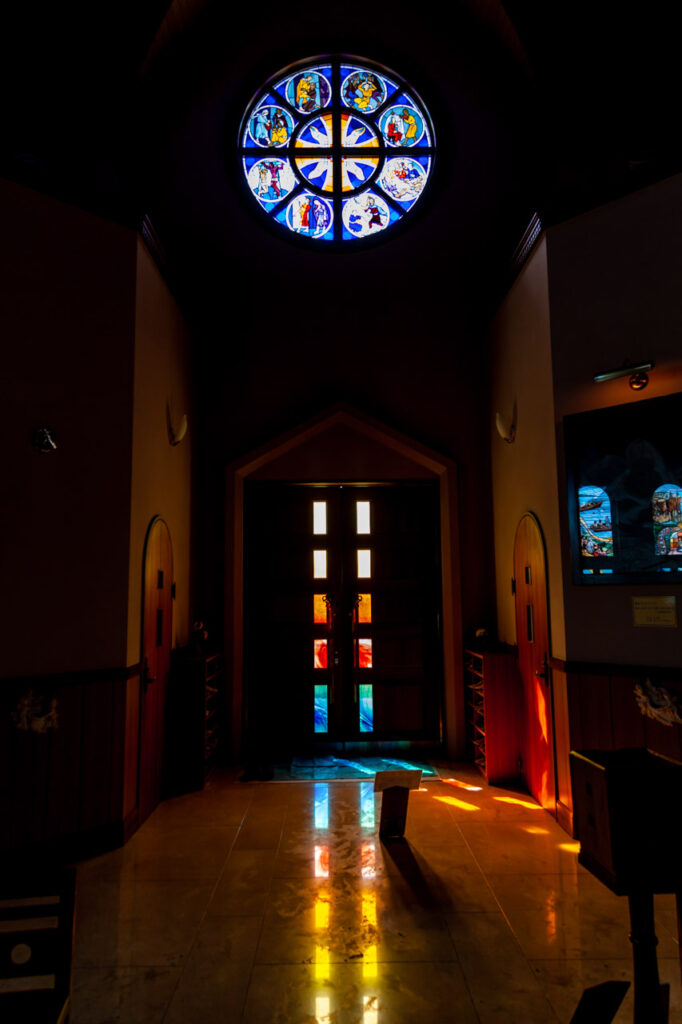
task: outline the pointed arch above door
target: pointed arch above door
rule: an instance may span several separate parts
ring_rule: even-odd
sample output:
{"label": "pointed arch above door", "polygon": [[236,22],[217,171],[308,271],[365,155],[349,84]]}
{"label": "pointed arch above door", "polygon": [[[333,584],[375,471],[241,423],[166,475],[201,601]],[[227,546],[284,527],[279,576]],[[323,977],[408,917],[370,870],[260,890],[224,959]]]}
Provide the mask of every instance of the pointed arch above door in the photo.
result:
{"label": "pointed arch above door", "polygon": [[456,465],[452,460],[348,406],[336,405],[324,413],[272,441],[229,466],[227,471],[226,522],[225,622],[226,652],[232,675],[232,753],[238,757],[242,747],[243,651],[244,614],[242,598],[244,587],[244,483],[248,480],[276,480],[306,483],[378,483],[412,479],[433,479],[438,481],[440,505],[443,634],[444,710],[444,728],[447,753],[452,758],[464,755],[464,693],[463,684],[460,567]]}

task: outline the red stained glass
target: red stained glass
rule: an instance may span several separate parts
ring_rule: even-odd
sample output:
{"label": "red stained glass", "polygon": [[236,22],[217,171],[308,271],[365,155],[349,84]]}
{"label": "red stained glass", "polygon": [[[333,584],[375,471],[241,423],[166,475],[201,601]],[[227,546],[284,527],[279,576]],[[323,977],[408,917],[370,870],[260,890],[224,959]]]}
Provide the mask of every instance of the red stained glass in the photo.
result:
{"label": "red stained glass", "polygon": [[357,643],[357,650],[358,668],[363,669],[372,669],[372,638],[358,638]]}
{"label": "red stained glass", "polygon": [[326,669],[328,665],[328,643],[327,639],[314,639],[314,669]]}

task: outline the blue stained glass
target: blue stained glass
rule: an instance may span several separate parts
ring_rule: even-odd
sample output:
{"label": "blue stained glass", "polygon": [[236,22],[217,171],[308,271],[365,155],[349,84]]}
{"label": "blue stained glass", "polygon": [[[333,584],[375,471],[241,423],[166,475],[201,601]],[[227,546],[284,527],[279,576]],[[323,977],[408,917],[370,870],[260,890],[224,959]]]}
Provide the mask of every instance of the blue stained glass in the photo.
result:
{"label": "blue stained glass", "polygon": [[279,83],[276,87],[283,92],[288,102],[300,112],[306,114],[327,106],[331,97],[331,66],[321,66],[304,70]]}
{"label": "blue stained glass", "polygon": [[265,208],[284,199],[296,186],[297,182],[289,162],[273,156],[257,161],[251,160],[247,169],[247,179],[252,192]]}
{"label": "blue stained glass", "polygon": [[328,733],[328,694],[326,685],[314,685],[314,729],[315,733]]}
{"label": "blue stained glass", "polygon": [[663,557],[672,556],[682,557],[682,488],[676,484],[663,484],[654,491],[651,504],[655,550],[656,555]]}
{"label": "blue stained glass", "polygon": [[365,733],[372,732],[374,728],[373,699],[373,686],[370,684],[359,684],[359,731]]}
{"label": "blue stained glass", "polygon": [[303,192],[288,205],[284,213],[286,225],[293,231],[312,237],[323,237],[330,232],[333,221],[333,214],[331,205],[325,200],[308,192]]}
{"label": "blue stained glass", "polygon": [[362,829],[374,829],[375,825],[375,805],[374,784],[371,782],[361,782],[360,787],[360,816]]}
{"label": "blue stained glass", "polygon": [[325,830],[329,828],[329,787],[328,783],[316,783],[314,787],[314,812],[315,828],[321,830]]}
{"label": "blue stained glass", "polygon": [[273,77],[246,111],[241,130],[242,166],[249,188],[263,212],[272,215],[283,228],[305,237],[328,242],[380,236],[412,208],[421,195],[432,168],[434,153],[432,144],[433,134],[427,112],[404,80],[375,65],[340,57],[302,61]]}
{"label": "blue stained glass", "polygon": [[349,233],[349,237],[366,237],[379,232],[387,227],[391,222],[399,217],[378,194],[372,191],[368,191],[344,201],[342,216],[344,226]]}
{"label": "blue stained glass", "polygon": [[278,148],[287,144],[294,129],[294,122],[292,116],[283,107],[273,104],[263,104],[257,108],[251,117],[248,126],[248,134],[252,142],[264,148]]}
{"label": "blue stained glass", "polygon": [[408,101],[392,106],[385,110],[380,119],[379,124],[383,137],[389,146],[404,148],[414,146],[421,142],[428,142],[423,137],[425,133],[425,124],[423,115]]}
{"label": "blue stained glass", "polygon": [[409,157],[402,156],[389,159],[386,163],[379,178],[379,184],[390,197],[407,209],[409,209],[422,193],[428,173],[421,163]]}
{"label": "blue stained glass", "polygon": [[613,545],[613,531],[611,519],[611,504],[608,494],[604,489],[594,486],[584,486],[579,488],[578,496],[581,554],[584,558],[601,557],[612,557],[614,552]]}

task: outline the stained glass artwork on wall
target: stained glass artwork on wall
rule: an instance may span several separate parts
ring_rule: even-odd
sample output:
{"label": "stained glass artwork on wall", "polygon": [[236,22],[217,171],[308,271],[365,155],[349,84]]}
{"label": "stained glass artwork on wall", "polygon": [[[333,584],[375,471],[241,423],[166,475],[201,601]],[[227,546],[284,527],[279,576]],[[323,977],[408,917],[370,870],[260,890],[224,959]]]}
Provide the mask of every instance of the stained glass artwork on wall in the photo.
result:
{"label": "stained glass artwork on wall", "polygon": [[289,104],[304,115],[326,107],[329,103],[331,96],[331,66],[325,66],[313,67],[299,73],[290,76],[277,84],[276,88],[278,92],[283,92]]}
{"label": "stained glass artwork on wall", "polygon": [[359,731],[365,733],[373,731],[374,710],[373,705],[373,686],[370,684],[360,684],[358,689],[359,691]]}
{"label": "stained glass artwork on wall", "polygon": [[357,638],[357,667],[361,669],[372,669],[372,638]]}
{"label": "stained glass artwork on wall", "polygon": [[660,556],[682,556],[682,488],[675,484],[665,484],[658,487],[654,492],[652,498],[652,516],[655,550],[656,554]]}
{"label": "stained glass artwork on wall", "polygon": [[370,534],[370,501],[356,501],[356,532],[359,534]]}
{"label": "stained glass artwork on wall", "polygon": [[581,554],[584,559],[591,559],[597,557],[613,557],[613,531],[611,513],[611,503],[607,492],[602,488],[595,486],[584,486],[579,488],[578,494]]}
{"label": "stained glass artwork on wall", "polygon": [[372,597],[370,593],[357,594],[358,599],[356,607],[356,622],[362,624],[372,623]]}
{"label": "stained glass artwork on wall", "polygon": [[326,594],[321,594],[317,593],[313,595],[313,620],[314,624],[323,625],[329,625],[330,612],[328,599]]}
{"label": "stained glass artwork on wall", "polygon": [[288,161],[272,157],[255,161],[251,157],[247,165],[249,169],[247,176],[249,185],[256,198],[267,208],[285,198],[296,187],[296,179]]}
{"label": "stained glass artwork on wall", "polygon": [[[263,213],[270,216],[283,228],[299,236],[340,243],[374,237],[400,221],[422,195],[431,172],[435,153],[434,133],[425,106],[413,89],[399,76],[370,63],[334,58],[304,61],[273,77],[251,102],[240,129],[240,155],[249,188]],[[262,158],[262,149],[277,150],[277,157]],[[396,149],[409,150],[411,155],[397,159]]]}
{"label": "stained glass artwork on wall", "polygon": [[327,685],[314,685],[314,730],[316,734],[328,732],[328,689]]}
{"label": "stained glass artwork on wall", "polygon": [[249,123],[249,135],[253,142],[260,147],[269,148],[278,148],[286,145],[292,135],[294,124],[292,116],[282,106],[272,105],[263,105],[254,112]]}
{"label": "stained glass artwork on wall", "polygon": [[367,549],[358,549],[357,554],[357,558],[358,578],[371,578],[371,550]]}
{"label": "stained glass artwork on wall", "polygon": [[327,550],[315,550],[313,553],[313,573],[315,579],[325,579],[327,576]]}
{"label": "stained glass artwork on wall", "polygon": [[326,501],[315,501],[313,504],[313,532],[317,535],[323,535],[327,533],[327,505]]}
{"label": "stained glass artwork on wall", "polygon": [[327,639],[320,639],[316,638],[313,640],[314,648],[314,669],[326,669],[328,666],[328,643]]}
{"label": "stained glass artwork on wall", "polygon": [[366,237],[384,230],[397,216],[377,193],[373,191],[367,191],[356,197],[349,199],[343,203],[342,214],[345,231],[343,237]]}

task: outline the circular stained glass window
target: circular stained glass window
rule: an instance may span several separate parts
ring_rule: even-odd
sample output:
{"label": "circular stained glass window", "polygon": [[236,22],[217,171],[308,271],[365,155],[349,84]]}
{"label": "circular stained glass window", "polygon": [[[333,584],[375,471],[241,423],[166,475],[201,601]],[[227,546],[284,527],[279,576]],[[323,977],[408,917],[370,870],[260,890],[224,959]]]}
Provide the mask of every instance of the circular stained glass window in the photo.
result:
{"label": "circular stained glass window", "polygon": [[338,57],[305,61],[277,74],[259,92],[245,114],[240,133],[240,150],[247,186],[263,211],[284,229],[320,242],[347,242],[379,236],[406,216],[422,195],[433,166],[435,150],[434,132],[426,108],[414,91],[397,75],[362,60]]}

